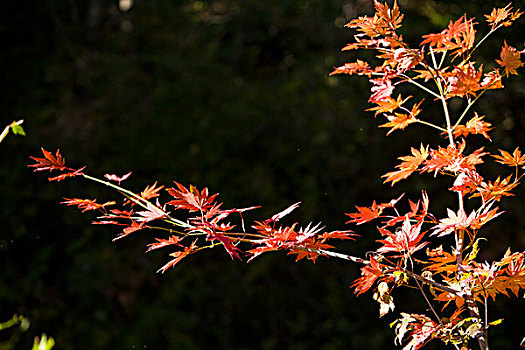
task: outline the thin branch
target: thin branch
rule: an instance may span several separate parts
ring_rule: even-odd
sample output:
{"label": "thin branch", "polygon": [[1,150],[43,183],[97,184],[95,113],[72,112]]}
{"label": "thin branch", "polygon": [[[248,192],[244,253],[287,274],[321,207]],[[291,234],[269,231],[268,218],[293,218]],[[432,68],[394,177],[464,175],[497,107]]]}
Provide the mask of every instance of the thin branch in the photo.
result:
{"label": "thin branch", "polygon": [[[408,276],[418,280],[424,283],[431,285],[437,289],[447,292],[451,293],[460,297],[463,297],[462,291],[446,286],[442,284],[426,278],[413,272],[401,267],[394,268],[395,269],[400,270],[408,275]],[[342,259],[365,265],[369,264],[370,262],[364,259],[348,255],[321,249],[318,250],[309,248],[303,248],[306,250],[312,252],[320,253],[325,255]]]}
{"label": "thin branch", "polygon": [[447,130],[434,124],[418,119],[415,122],[429,126],[438,130],[442,132],[446,132]]}
{"label": "thin branch", "polygon": [[410,83],[420,88],[433,96],[438,99],[440,98],[440,95],[435,92],[432,90],[417,82],[407,75],[404,74],[399,76],[401,76],[404,78]]}
{"label": "thin branch", "polygon": [[[133,192],[132,192],[112,183],[90,176],[91,175],[82,174],[83,177],[89,180],[100,183],[117,190],[123,194],[134,202],[139,205],[145,209],[149,209],[147,205],[155,206],[148,201]],[[156,206],[155,207],[162,211],[165,216],[169,220],[164,220],[168,222],[181,227],[189,228],[192,226],[188,224],[172,217],[167,213],[166,213],[161,209]]]}

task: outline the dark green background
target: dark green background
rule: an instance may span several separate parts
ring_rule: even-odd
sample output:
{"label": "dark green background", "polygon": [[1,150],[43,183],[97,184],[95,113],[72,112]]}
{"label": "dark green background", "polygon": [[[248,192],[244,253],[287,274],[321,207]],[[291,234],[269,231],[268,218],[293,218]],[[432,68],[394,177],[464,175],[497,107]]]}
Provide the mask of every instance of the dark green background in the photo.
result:
{"label": "dark green background", "polygon": [[[280,253],[261,257],[250,263],[233,261],[220,249],[193,256],[163,275],[154,272],[168,260],[167,250],[144,254],[146,244],[156,236],[147,232],[113,243],[118,228],[89,225],[94,216],[58,204],[63,197],[97,198],[101,202],[111,198],[107,190],[79,179],[51,185],[44,174],[31,174],[28,156],[40,154],[40,148],[60,149],[71,167],[87,166],[94,175],[134,173],[125,185],[138,192],[156,180],[171,187],[172,180],[220,192],[225,208],[260,205],[264,208],[247,215],[247,220],[265,218],[293,203],[303,201],[290,222],[322,222],[330,229],[350,229],[343,214],[358,205],[368,205],[374,200],[387,201],[406,191],[415,200],[424,186],[431,194],[431,210],[440,217],[454,201],[446,180],[433,181],[432,176],[413,177],[393,188],[381,184],[381,175],[392,170],[397,158],[421,143],[444,144],[428,130],[417,126],[387,136],[371,112],[365,112],[369,95],[368,81],[357,77],[327,77],[334,67],[356,59],[354,53],[341,53],[339,49],[352,40],[353,32],[341,26],[355,16],[372,13],[372,1],[308,0],[179,1],[173,0],[136,0],[130,12],[120,13],[116,1],[32,0],[6,3],[0,15],[2,90],[0,97],[2,126],[23,117],[27,138],[9,136],[0,146],[0,317],[7,321],[15,311],[31,318],[32,327],[17,346],[28,349],[33,337],[44,332],[56,338],[58,349],[387,349],[393,347],[392,315],[379,319],[377,305],[369,293],[356,298],[349,286],[359,274],[358,266],[321,257],[315,265]],[[513,76],[502,91],[491,91],[476,107],[496,129],[489,150],[524,148],[524,79]],[[399,1],[406,16],[403,34],[408,41],[418,44],[422,34],[438,31],[465,12],[478,18],[480,31],[486,30],[482,15],[508,2]],[[506,213],[485,229],[484,259],[500,258],[510,243],[514,250],[525,250],[525,212],[520,195],[501,204]],[[525,334],[523,300],[511,296],[490,304],[490,319],[505,318],[503,325],[491,332],[491,346],[496,349],[515,349]],[[516,25],[497,34],[480,51],[479,61],[491,64],[504,40],[522,50],[524,22],[521,18]],[[356,243],[341,245],[341,251],[359,255],[376,248],[374,224],[358,228],[363,237]],[[402,288],[394,293],[398,311],[423,311],[418,294]],[[497,167],[483,170],[488,177],[508,169]],[[439,108],[424,110],[430,120],[439,116]]]}

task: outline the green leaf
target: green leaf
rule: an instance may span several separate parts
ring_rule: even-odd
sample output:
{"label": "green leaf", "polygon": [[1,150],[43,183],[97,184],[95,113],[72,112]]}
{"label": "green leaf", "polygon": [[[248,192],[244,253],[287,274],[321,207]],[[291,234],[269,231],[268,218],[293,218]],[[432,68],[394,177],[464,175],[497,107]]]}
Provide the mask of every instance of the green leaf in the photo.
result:
{"label": "green leaf", "polygon": [[10,127],[11,131],[16,135],[26,136],[25,132],[22,126],[21,125],[23,122],[23,120],[19,120],[21,121],[11,123],[9,127]]}

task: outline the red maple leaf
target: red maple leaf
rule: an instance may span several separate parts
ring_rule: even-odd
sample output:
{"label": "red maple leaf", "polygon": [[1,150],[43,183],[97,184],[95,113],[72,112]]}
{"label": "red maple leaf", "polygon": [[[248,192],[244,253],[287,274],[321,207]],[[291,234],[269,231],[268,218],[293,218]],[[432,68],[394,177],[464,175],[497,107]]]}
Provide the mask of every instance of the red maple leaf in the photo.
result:
{"label": "red maple leaf", "polygon": [[147,222],[166,217],[168,213],[167,213],[161,208],[159,204],[155,205],[152,204],[148,202],[146,205],[147,205],[147,210],[135,213],[141,216],[137,220],[137,221],[142,222]]}
{"label": "red maple leaf", "polygon": [[318,237],[323,241],[330,239],[353,240],[355,240],[355,237],[360,235],[352,233],[354,232],[349,230],[344,230],[346,231],[333,231],[324,233]]}
{"label": "red maple leaf", "polygon": [[410,256],[415,252],[426,246],[430,242],[424,242],[420,243],[426,232],[421,232],[421,224],[420,222],[414,225],[413,226],[408,218],[404,220],[402,227],[393,233],[383,228],[378,228],[383,235],[384,235],[388,238],[376,241],[384,245],[378,249],[377,252],[382,253],[387,253],[391,252],[398,253],[402,256]]}
{"label": "red maple leaf", "polygon": [[161,272],[163,273],[169,268],[174,266],[179,263],[182,259],[189,255],[193,253],[197,250],[196,240],[188,247],[184,247],[184,251],[179,251],[169,254],[171,256],[175,258],[173,259],[158,270],[157,272]]}
{"label": "red maple leaf", "polygon": [[346,223],[355,223],[358,225],[368,222],[379,217],[380,217],[383,208],[377,205],[376,201],[374,201],[371,207],[363,207],[355,206],[358,211],[357,213],[346,213],[346,215],[353,218]]}
{"label": "red maple leaf", "polygon": [[165,204],[174,206],[178,209],[186,209],[190,211],[201,211],[205,212],[215,206],[214,200],[218,194],[210,195],[208,193],[208,189],[206,188],[199,192],[195,186],[191,185],[189,191],[186,187],[176,182],[175,183],[178,189],[172,188],[167,189],[170,195],[172,195],[175,199]]}
{"label": "red maple leaf", "polygon": [[148,252],[171,245],[179,245],[180,247],[180,242],[182,241],[183,237],[178,236],[174,235],[171,235],[168,239],[164,239],[154,238],[157,242],[149,244],[148,245],[149,249],[145,252]]}
{"label": "red maple leaf", "polygon": [[369,102],[373,102],[384,101],[388,100],[394,91],[394,87],[391,80],[386,77],[381,77],[383,78],[371,79],[370,82],[374,85],[371,89],[372,94],[369,99]]}
{"label": "red maple leaf", "polygon": [[130,225],[123,229],[123,231],[116,236],[113,240],[114,241],[118,240],[127,236],[132,233],[142,229],[144,228],[144,222],[139,223],[135,221],[132,221]]}
{"label": "red maple leaf", "polygon": [[113,201],[107,202],[102,204],[98,203],[96,203],[96,199],[93,200],[89,199],[80,199],[76,198],[72,199],[64,198],[64,201],[60,204],[65,204],[69,206],[77,206],[80,210],[81,208],[82,212],[101,209],[105,208],[107,206],[113,205],[116,203]]}
{"label": "red maple leaf", "polygon": [[41,148],[44,158],[30,157],[32,159],[38,162],[27,166],[35,168],[34,171],[41,171],[50,170],[48,171],[57,170],[62,171],[68,169],[65,165],[65,159],[61,155],[58,149],[55,156],[51,153]]}
{"label": "red maple leaf", "polygon": [[301,202],[298,202],[292,205],[280,212],[274,215],[269,219],[265,222],[268,223],[274,223],[278,221],[282,218],[290,213],[294,210],[299,207],[300,203]]}
{"label": "red maple leaf", "polygon": [[120,186],[121,181],[128,179],[132,172],[130,172],[120,177],[114,174],[105,174],[104,177],[109,180],[112,181],[118,182],[119,186]]}
{"label": "red maple leaf", "polygon": [[369,290],[377,279],[382,276],[382,266],[372,255],[370,258],[370,263],[365,266],[361,268],[361,272],[362,276],[355,280],[351,287],[355,288],[356,295],[359,295]]}
{"label": "red maple leaf", "polygon": [[439,172],[450,172],[454,174],[462,172],[467,172],[470,170],[475,170],[475,165],[483,163],[481,157],[488,153],[483,152],[483,147],[464,157],[462,154],[466,146],[464,138],[463,141],[454,145],[449,145],[445,148],[440,147],[436,150],[432,150],[430,154],[430,158],[424,161],[421,171],[426,172],[434,172],[434,176]]}
{"label": "red maple leaf", "polygon": [[80,176],[85,175],[81,172],[86,168],[75,169],[69,168],[65,166],[65,159],[61,155],[59,150],[57,150],[55,155],[41,148],[44,158],[33,157],[29,157],[37,163],[28,165],[28,167],[36,168],[33,171],[43,171],[47,170],[52,171],[56,170],[59,171],[66,172],[60,175],[53,177],[49,178],[49,181],[60,181],[70,177]]}

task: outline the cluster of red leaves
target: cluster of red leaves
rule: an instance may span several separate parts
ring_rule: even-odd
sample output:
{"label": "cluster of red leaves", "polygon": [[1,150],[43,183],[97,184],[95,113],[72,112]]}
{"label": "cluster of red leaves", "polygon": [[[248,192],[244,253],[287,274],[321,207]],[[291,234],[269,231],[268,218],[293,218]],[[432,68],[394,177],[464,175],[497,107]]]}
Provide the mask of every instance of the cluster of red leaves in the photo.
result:
{"label": "cluster of red leaves", "polygon": [[263,253],[271,251],[285,250],[292,254],[297,254],[296,262],[306,257],[314,262],[319,255],[324,255],[323,251],[334,247],[325,243],[329,239],[353,240],[356,235],[349,231],[334,231],[321,233],[323,229],[320,224],[314,225],[310,224],[304,228],[298,228],[296,223],[290,226],[278,226],[277,222],[283,217],[299,206],[298,202],[279,213],[264,221],[258,221],[251,227],[264,238],[254,242],[258,246],[248,251],[251,255],[250,260],[258,256]]}
{"label": "cluster of red leaves", "polygon": [[[116,205],[115,200],[100,204],[94,199],[66,199],[61,203],[71,206],[77,206],[82,212],[97,210],[102,214],[92,223],[97,224],[108,224],[122,226],[122,230],[113,240],[118,240],[138,231],[146,229],[163,230],[170,234],[169,239],[159,238],[149,246],[149,251],[169,246],[179,249],[169,255],[174,258],[159,270],[163,272],[177,264],[185,257],[202,249],[222,245],[232,259],[242,259],[243,253],[237,245],[241,242],[248,242],[256,247],[245,252],[250,260],[267,251],[284,250],[297,255],[297,260],[304,258],[315,261],[319,255],[324,255],[323,251],[334,247],[326,243],[330,239],[352,240],[356,235],[349,231],[339,231],[323,232],[322,226],[309,224],[304,228],[299,228],[297,224],[284,227],[276,224],[300,205],[297,203],[274,215],[268,220],[255,222],[253,226],[255,233],[244,232],[244,222],[242,231],[235,231],[236,226],[227,221],[231,214],[238,214],[242,219],[242,213],[258,207],[253,207],[238,209],[222,209],[222,204],[216,201],[217,194],[210,194],[208,188],[199,190],[193,184],[188,188],[175,181],[175,187],[165,189],[172,199],[161,205],[158,200],[163,186],[158,186],[156,182],[138,194],[125,190],[120,187],[122,181],[126,180],[131,173],[121,176],[107,174],[103,177],[119,185],[96,179],[95,180],[118,190],[126,196],[121,208],[108,208]],[[58,150],[55,155],[42,149],[45,158],[31,157],[36,163],[28,166],[37,171],[48,170],[62,172],[59,176],[51,177],[49,181],[59,181],[71,176],[82,176],[92,180],[94,179],[82,172],[86,167],[77,170],[66,167],[65,161]],[[186,211],[188,215],[184,221],[173,217],[171,212]],[[157,198],[155,204],[149,200]]]}
{"label": "cluster of red leaves", "polygon": [[[410,260],[415,253],[425,247],[429,242],[424,239],[429,230],[422,230],[423,223],[426,221],[435,221],[434,217],[428,212],[429,200],[425,192],[422,195],[422,200],[415,203],[409,200],[410,210],[402,216],[396,208],[396,205],[402,196],[387,203],[378,204],[374,201],[371,207],[356,207],[358,211],[353,213],[346,213],[351,219],[348,223],[354,223],[361,224],[375,220],[381,221],[382,225],[377,227],[383,238],[376,241],[381,245],[370,258],[370,263],[361,268],[361,277],[354,282],[353,286],[357,295],[365,292],[371,288],[376,280],[380,277],[384,278],[389,281],[394,281],[393,275],[383,272],[387,267],[379,262],[387,257],[390,264],[389,270],[393,272],[392,266],[406,266],[407,261]],[[387,208],[390,214],[386,213]]]}

